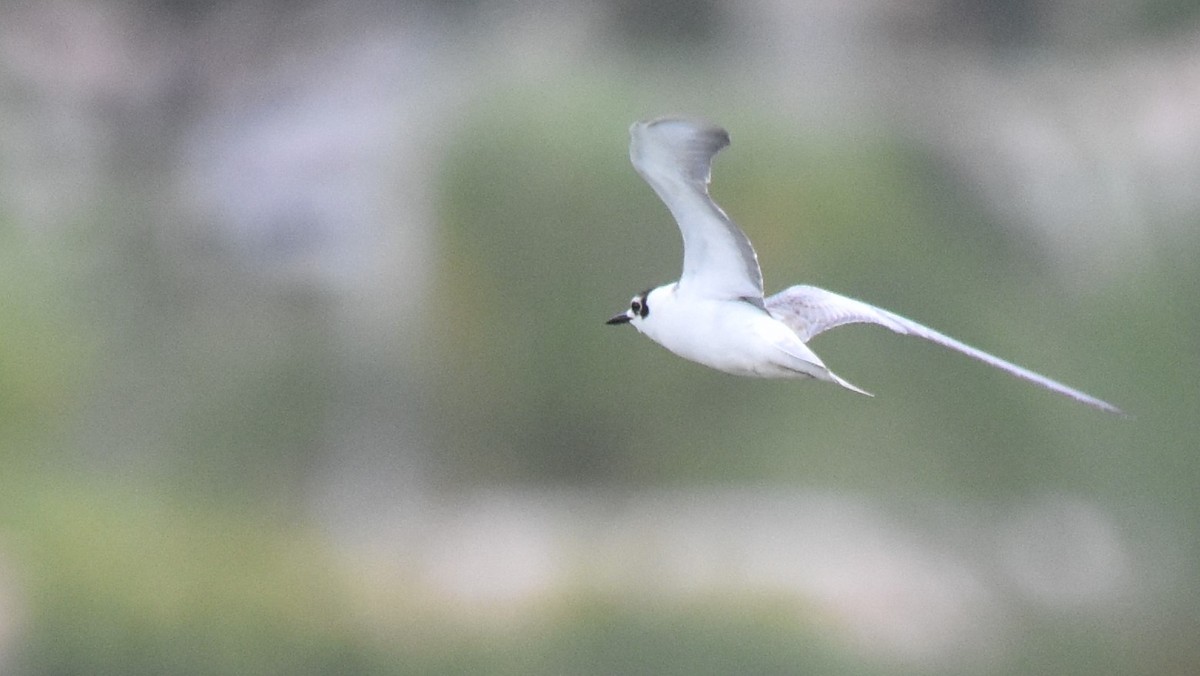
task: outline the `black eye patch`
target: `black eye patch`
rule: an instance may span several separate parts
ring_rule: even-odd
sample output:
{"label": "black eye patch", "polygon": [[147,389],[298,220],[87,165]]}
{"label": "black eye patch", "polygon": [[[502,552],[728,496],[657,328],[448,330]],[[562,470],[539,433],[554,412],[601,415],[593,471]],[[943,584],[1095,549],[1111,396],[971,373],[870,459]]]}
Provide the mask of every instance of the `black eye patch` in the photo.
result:
{"label": "black eye patch", "polygon": [[645,318],[649,313],[649,307],[646,301],[646,293],[642,293],[631,303],[631,308],[633,312],[643,318]]}

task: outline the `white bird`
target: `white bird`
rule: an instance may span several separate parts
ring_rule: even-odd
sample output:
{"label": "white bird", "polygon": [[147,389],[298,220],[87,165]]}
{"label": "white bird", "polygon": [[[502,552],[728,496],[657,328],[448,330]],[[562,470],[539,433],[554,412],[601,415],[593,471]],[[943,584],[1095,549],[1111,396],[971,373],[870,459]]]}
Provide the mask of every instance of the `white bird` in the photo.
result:
{"label": "white bird", "polygon": [[680,280],[634,295],[628,310],[609,319],[607,324],[627,324],[677,355],[727,373],[770,378],[812,378],[832,382],[859,393],[870,395],[832,372],[806,344],[814,335],[850,323],[876,323],[900,334],[916,336],[960,352],[1044,388],[1105,411],[1122,415],[1121,409],[1092,396],[977,349],[894,313],[812,286],[796,285],[764,299],[762,276],[755,251],[743,231],[728,218],[707,192],[713,156],[730,143],[725,129],[689,119],[663,118],[631,125],[630,157],[634,167],[663,201],[680,227],[684,243],[683,271]]}

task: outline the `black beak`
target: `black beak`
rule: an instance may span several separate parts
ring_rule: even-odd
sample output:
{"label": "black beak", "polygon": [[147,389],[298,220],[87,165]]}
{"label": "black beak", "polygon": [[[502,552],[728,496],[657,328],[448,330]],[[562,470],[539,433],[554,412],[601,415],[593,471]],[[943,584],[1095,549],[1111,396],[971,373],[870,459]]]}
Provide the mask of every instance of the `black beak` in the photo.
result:
{"label": "black beak", "polygon": [[627,323],[632,319],[627,313],[623,312],[613,317],[605,322],[608,325],[618,325]]}

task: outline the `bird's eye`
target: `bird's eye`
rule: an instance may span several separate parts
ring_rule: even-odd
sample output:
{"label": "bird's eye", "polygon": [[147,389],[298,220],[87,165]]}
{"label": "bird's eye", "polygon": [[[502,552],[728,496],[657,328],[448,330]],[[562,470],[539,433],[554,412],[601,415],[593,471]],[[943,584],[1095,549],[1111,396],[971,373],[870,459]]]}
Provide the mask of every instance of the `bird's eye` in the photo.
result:
{"label": "bird's eye", "polygon": [[642,318],[646,318],[649,313],[649,307],[645,300],[645,295],[643,294],[634,298],[631,303],[631,310],[633,314],[641,317]]}

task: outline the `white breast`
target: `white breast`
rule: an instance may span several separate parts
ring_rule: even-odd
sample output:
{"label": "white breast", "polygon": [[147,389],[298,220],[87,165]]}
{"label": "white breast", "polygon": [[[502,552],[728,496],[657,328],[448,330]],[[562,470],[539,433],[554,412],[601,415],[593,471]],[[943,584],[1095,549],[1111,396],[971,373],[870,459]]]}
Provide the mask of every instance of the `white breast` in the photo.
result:
{"label": "white breast", "polygon": [[812,367],[825,371],[823,364],[798,338],[789,328],[752,304],[737,300],[717,300],[680,295],[672,288],[661,288],[653,291],[648,299],[650,311],[647,317],[634,325],[645,335],[679,356],[731,374],[791,378],[817,375]]}

